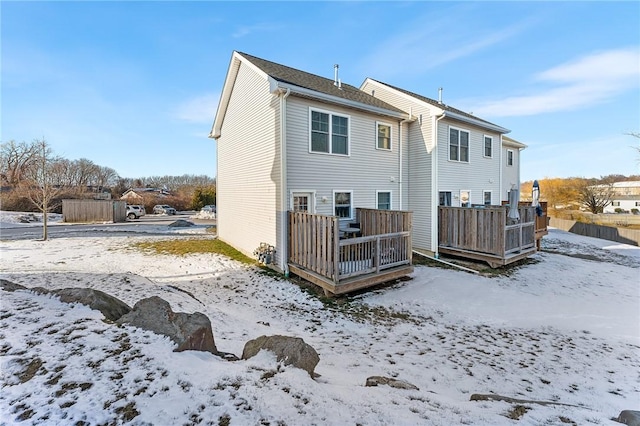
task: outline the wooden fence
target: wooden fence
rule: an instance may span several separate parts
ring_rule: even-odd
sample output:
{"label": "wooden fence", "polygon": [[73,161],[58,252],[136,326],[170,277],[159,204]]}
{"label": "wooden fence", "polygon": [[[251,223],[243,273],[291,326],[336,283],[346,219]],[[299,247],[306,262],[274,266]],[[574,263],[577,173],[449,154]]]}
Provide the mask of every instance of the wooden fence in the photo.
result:
{"label": "wooden fence", "polygon": [[620,228],[608,226],[584,223],[573,220],[567,220],[550,217],[550,226],[556,228],[580,235],[633,245],[640,246],[640,230]]}
{"label": "wooden fence", "polygon": [[62,212],[64,222],[79,223],[108,222],[122,222],[126,221],[126,201],[102,200],[76,199],[64,199],[62,202]]}
{"label": "wooden fence", "polygon": [[507,214],[509,208],[496,206],[479,208],[451,207],[440,206],[439,211],[439,247],[465,251],[483,253],[504,259],[507,255],[535,247],[535,235],[536,217],[535,208],[528,206],[518,206],[520,219],[517,223],[509,224]]}
{"label": "wooden fence", "polygon": [[[378,274],[387,269],[402,265],[410,265],[412,258],[410,228],[405,230],[404,226],[410,226],[411,221],[409,212],[390,212],[393,214],[377,214],[373,209],[357,209],[362,237],[340,239],[339,218],[334,216],[326,216],[311,214],[304,212],[289,212],[289,264],[314,273],[337,285],[343,280],[366,274]],[[386,230],[401,229],[401,231],[380,233],[375,229]]]}

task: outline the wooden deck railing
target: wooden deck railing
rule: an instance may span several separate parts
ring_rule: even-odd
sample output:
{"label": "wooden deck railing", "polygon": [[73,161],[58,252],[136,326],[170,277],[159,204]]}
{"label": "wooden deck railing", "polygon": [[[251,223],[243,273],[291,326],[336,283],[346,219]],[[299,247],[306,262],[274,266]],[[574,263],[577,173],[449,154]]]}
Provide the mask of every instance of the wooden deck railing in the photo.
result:
{"label": "wooden deck railing", "polygon": [[[387,269],[402,265],[410,265],[412,260],[410,225],[411,219],[409,212],[387,211],[368,209],[357,209],[357,219],[359,221],[362,237],[340,239],[339,218],[334,216],[325,216],[300,212],[289,212],[289,263],[321,276],[337,285],[341,280],[367,274],[376,274]],[[376,232],[377,229],[394,232]]]}
{"label": "wooden deck railing", "polygon": [[483,253],[504,258],[506,256],[535,246],[535,231],[536,219],[535,208],[528,206],[519,206],[520,219],[518,223],[508,224],[508,208],[497,206],[479,208],[441,207],[439,209],[439,246],[468,251]]}

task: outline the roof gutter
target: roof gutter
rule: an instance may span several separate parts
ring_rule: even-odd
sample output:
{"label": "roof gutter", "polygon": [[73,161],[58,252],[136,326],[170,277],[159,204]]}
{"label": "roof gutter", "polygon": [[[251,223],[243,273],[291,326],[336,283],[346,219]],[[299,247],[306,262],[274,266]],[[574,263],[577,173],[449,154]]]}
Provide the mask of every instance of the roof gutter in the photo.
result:
{"label": "roof gutter", "polygon": [[270,90],[273,94],[288,90],[293,94],[301,95],[317,99],[322,101],[339,104],[358,109],[399,119],[411,119],[408,114],[358,102],[340,97],[331,95],[283,82],[270,77],[269,76]]}
{"label": "roof gutter", "polygon": [[479,120],[449,111],[443,109],[443,117],[449,118],[475,125],[489,130],[495,131],[502,134],[510,133],[511,131],[508,129]]}

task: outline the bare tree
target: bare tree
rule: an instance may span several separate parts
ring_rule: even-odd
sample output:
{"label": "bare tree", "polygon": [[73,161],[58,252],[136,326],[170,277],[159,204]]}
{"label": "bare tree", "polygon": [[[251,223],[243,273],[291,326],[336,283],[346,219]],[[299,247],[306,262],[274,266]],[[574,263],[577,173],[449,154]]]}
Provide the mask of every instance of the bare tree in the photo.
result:
{"label": "bare tree", "polygon": [[38,148],[37,153],[31,162],[31,166],[26,169],[20,184],[25,195],[43,214],[43,240],[48,240],[48,213],[57,207],[57,204],[53,201],[64,191],[64,187],[59,184],[59,180],[56,174],[56,165],[59,159],[54,158],[52,151],[46,141],[44,139],[34,141],[33,144]]}
{"label": "bare tree", "polygon": [[3,181],[10,186],[14,187],[18,185],[27,169],[31,167],[33,161],[38,155],[38,146],[35,140],[31,143],[23,142],[17,143],[13,140],[0,144],[0,172]]}
{"label": "bare tree", "polygon": [[585,179],[578,189],[579,202],[594,214],[602,213],[605,207],[610,204],[614,194],[613,183],[606,181],[598,181],[594,179]]}
{"label": "bare tree", "polygon": [[[628,135],[637,138],[635,139],[640,139],[640,132],[630,132],[625,134]],[[638,160],[639,164],[640,162],[640,146],[634,146],[633,148],[636,150],[639,155]]]}

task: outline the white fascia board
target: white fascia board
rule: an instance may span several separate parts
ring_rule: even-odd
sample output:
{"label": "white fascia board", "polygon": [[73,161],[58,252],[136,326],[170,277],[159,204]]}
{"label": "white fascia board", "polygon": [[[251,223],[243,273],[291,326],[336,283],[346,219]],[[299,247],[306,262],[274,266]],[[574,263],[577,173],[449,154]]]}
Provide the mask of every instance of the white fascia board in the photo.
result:
{"label": "white fascia board", "polygon": [[221,134],[221,129],[232,92],[240,66],[241,62],[243,62],[253,70],[253,71],[267,79],[268,77],[264,72],[236,51],[234,50],[228,70],[218,106],[213,126],[208,138],[218,139]]}
{"label": "white fascia board", "polygon": [[322,101],[340,104],[349,107],[355,108],[382,115],[388,116],[399,119],[410,119],[409,114],[393,111],[387,109],[365,104],[355,101],[319,92],[294,85],[278,81],[274,79],[270,78],[271,92],[274,93],[280,90],[290,89],[291,93],[311,97]]}
{"label": "white fascia board", "polygon": [[445,117],[451,118],[456,120],[461,121],[503,134],[510,133],[510,130],[499,126],[495,125],[479,120],[449,111],[445,110],[443,113]]}

